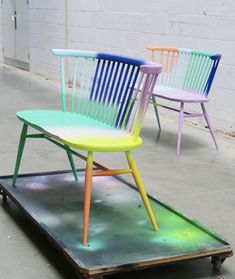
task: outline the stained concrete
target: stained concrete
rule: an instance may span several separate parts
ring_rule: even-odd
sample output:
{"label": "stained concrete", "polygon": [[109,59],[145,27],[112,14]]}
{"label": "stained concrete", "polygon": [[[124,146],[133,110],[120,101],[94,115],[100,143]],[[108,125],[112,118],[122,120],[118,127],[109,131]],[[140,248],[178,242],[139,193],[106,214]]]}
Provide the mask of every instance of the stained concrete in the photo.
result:
{"label": "stained concrete", "polygon": [[[160,137],[158,137],[158,130],[152,109],[150,108],[142,131],[143,145],[134,155],[136,159],[148,192],[160,199],[165,201],[219,233],[233,245],[235,245],[235,139],[217,135],[220,151],[218,152],[214,149],[212,141],[207,130],[187,125],[183,127],[183,137],[181,154],[179,158],[176,157],[177,121],[177,116],[169,118],[161,110],[162,130]],[[58,278],[74,279],[76,277],[71,266],[21,213],[10,201],[6,206],[0,205],[0,278],[7,279],[20,278],[29,279],[47,278],[51,279]],[[22,125],[15,115],[17,110],[37,108],[60,109],[58,83],[30,73],[6,66],[1,66],[0,71],[0,175],[12,174],[14,165],[19,136]],[[155,278],[192,279],[196,278],[211,279],[235,279],[235,257],[226,260],[220,273],[213,272],[209,259],[205,259],[164,266],[149,270],[113,275],[108,278]],[[29,139],[26,145],[20,171],[24,173],[66,169],[69,167],[65,152],[42,139]],[[108,166],[121,167],[126,163],[122,154],[96,154],[94,159]],[[85,166],[83,162],[76,158],[77,167]],[[131,177],[127,174],[126,178],[131,181]]]}

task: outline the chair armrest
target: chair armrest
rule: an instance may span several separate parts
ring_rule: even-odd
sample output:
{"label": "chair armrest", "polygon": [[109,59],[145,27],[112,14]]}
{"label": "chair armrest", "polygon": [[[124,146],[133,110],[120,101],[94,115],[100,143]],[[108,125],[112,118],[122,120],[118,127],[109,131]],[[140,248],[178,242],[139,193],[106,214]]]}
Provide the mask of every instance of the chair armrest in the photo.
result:
{"label": "chair armrest", "polygon": [[161,73],[162,69],[162,65],[160,64],[154,63],[150,63],[152,64],[148,64],[140,66],[140,71],[145,74],[157,74]]}

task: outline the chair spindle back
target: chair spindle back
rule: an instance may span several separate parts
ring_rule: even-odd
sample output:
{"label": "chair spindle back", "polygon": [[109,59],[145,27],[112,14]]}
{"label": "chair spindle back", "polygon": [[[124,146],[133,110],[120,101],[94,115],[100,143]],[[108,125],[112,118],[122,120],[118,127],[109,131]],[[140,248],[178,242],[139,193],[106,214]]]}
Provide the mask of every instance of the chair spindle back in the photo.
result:
{"label": "chair spindle back", "polygon": [[207,96],[208,95],[221,57],[221,55],[216,53],[193,50],[189,49],[164,47],[157,47],[151,46],[147,48],[152,51],[152,61],[156,62],[157,61],[163,64],[163,73],[159,76],[158,81],[158,85],[184,90],[190,91],[190,92]]}
{"label": "chair spindle back", "polygon": [[[54,49],[53,53],[61,58],[61,90],[62,110],[80,114],[85,116],[90,117],[111,127],[121,129],[133,134],[135,137],[139,135],[140,129],[158,74],[161,70],[161,65],[151,64],[143,60],[105,53],[99,53],[87,51],[63,50]],[[69,78],[69,89],[66,83],[65,72],[65,59],[71,59],[66,65],[70,65]]]}

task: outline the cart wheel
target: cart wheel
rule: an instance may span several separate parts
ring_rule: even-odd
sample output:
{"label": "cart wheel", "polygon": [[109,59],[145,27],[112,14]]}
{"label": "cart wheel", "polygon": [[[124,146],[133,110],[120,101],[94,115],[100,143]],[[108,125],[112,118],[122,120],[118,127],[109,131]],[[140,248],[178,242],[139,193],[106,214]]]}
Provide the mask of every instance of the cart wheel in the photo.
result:
{"label": "cart wheel", "polygon": [[4,192],[1,188],[0,193],[2,196],[4,204],[7,200],[7,196],[5,192]]}
{"label": "cart wheel", "polygon": [[103,275],[102,274],[98,274],[94,275],[84,274],[80,272],[76,269],[73,269],[74,274],[79,278],[84,279],[103,279]]}
{"label": "cart wheel", "polygon": [[2,196],[3,194],[3,202],[6,203],[7,201],[7,197],[6,193],[3,192]]}
{"label": "cart wheel", "polygon": [[220,271],[221,269],[222,264],[225,260],[225,258],[216,257],[212,257],[212,261],[210,262],[212,262],[214,271]]}

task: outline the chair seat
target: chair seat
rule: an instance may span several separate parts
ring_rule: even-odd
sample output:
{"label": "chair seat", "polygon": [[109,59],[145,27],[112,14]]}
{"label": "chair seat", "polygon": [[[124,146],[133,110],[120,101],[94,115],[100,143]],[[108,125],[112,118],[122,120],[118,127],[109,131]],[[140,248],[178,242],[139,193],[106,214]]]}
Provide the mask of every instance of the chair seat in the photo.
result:
{"label": "chair seat", "polygon": [[140,137],[134,140],[132,135],[119,129],[113,128],[89,117],[88,117],[74,113],[52,110],[24,110],[17,113],[18,118],[27,124],[65,144],[81,150],[92,151],[127,151],[135,149],[141,145],[142,141]]}
{"label": "chair seat", "polygon": [[209,98],[202,95],[190,92],[185,90],[181,90],[173,88],[162,86],[156,86],[153,94],[154,95],[161,98],[177,102],[199,103],[204,103],[209,101]]}

